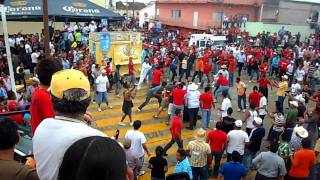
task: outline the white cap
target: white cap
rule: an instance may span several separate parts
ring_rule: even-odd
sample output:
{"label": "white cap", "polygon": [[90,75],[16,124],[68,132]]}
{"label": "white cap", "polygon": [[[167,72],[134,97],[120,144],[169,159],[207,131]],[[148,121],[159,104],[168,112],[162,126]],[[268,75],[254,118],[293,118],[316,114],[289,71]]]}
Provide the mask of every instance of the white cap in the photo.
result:
{"label": "white cap", "polygon": [[261,125],[263,121],[262,120],[260,117],[254,117],[254,122],[259,125]]}
{"label": "white cap", "polygon": [[104,69],[100,72],[102,73],[106,73],[106,70]]}
{"label": "white cap", "polygon": [[236,120],[235,122],[235,126],[239,128],[241,128],[243,124],[242,120]]}
{"label": "white cap", "polygon": [[298,107],[298,102],[296,101],[289,101],[289,104],[294,105],[292,106]]}

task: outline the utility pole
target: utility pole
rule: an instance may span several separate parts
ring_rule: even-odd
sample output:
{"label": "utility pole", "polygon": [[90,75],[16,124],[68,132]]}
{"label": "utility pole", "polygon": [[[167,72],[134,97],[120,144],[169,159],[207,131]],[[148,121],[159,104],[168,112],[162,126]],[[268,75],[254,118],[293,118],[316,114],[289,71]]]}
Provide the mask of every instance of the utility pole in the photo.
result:
{"label": "utility pole", "polygon": [[8,63],[10,79],[11,81],[12,91],[16,93],[16,89],[14,75],[13,67],[12,62],[12,58],[9,43],[9,39],[7,26],[6,15],[6,9],[4,5],[4,1],[2,0],[0,0],[0,6],[1,14],[3,29],[5,45],[7,58],[7,63]]}
{"label": "utility pole", "polygon": [[224,0],[221,0],[221,29],[223,29],[224,13]]}
{"label": "utility pole", "polygon": [[133,0],[133,6],[132,4],[133,12],[133,18],[135,22],[135,1]]}
{"label": "utility pole", "polygon": [[43,0],[43,15],[44,31],[44,46],[46,58],[49,58],[50,56],[50,49],[49,44],[50,40],[49,33],[49,27],[48,23],[49,19],[48,14],[48,0]]}

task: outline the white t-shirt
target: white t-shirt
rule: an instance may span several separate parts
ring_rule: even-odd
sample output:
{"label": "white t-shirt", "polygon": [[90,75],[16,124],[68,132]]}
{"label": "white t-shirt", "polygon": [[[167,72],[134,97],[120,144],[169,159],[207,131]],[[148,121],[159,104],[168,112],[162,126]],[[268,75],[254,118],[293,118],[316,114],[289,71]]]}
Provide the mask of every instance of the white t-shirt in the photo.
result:
{"label": "white t-shirt", "polygon": [[63,117],[58,117],[50,118],[43,120],[37,128],[34,135],[33,140],[33,144],[34,156],[37,163],[37,174],[39,175],[39,179],[44,180],[57,180],[59,172],[59,169],[63,159],[65,153],[70,146],[77,141],[84,138],[94,136],[98,136],[107,137],[104,133],[89,126],[81,121]]}
{"label": "white t-shirt", "polygon": [[32,53],[32,49],[30,45],[29,44],[25,44],[25,49],[26,53]]}
{"label": "white t-shirt", "polygon": [[[263,106],[267,106],[267,100],[265,96],[262,96],[260,99],[259,103],[259,107],[262,108]],[[266,115],[267,113],[266,109],[264,107],[263,109],[259,109],[259,115]]]}
{"label": "white t-shirt", "polygon": [[297,91],[301,89],[301,85],[298,83],[294,83],[296,84],[292,84],[291,89],[292,94],[293,93],[297,93]]}
{"label": "white t-shirt", "polygon": [[221,115],[222,117],[226,117],[227,116],[227,112],[228,108],[232,107],[232,106],[231,102],[229,98],[224,98],[222,102],[221,108],[222,112],[221,110]]}
{"label": "white t-shirt", "polygon": [[254,118],[259,116],[258,115],[258,114],[256,110],[253,111],[249,110],[248,113],[249,111],[250,115],[247,120],[247,124],[246,128],[248,128],[252,129],[256,126],[253,125]]}
{"label": "white t-shirt", "polygon": [[31,57],[32,63],[36,63],[34,64],[38,63],[38,59],[40,55],[40,53],[35,52],[31,54]]}
{"label": "white t-shirt", "polygon": [[233,151],[237,151],[242,155],[244,154],[245,144],[245,143],[249,142],[249,138],[246,132],[245,132],[241,130],[231,130],[228,134],[227,136],[228,138],[227,153],[231,154]]}
{"label": "white t-shirt", "polygon": [[125,139],[130,139],[131,141],[131,150],[139,157],[145,156],[143,155],[145,154],[142,144],[146,143],[146,141],[147,141],[145,136],[141,131],[135,130],[128,130],[125,135]]}
{"label": "white t-shirt", "polygon": [[191,91],[189,90],[186,95],[187,103],[188,108],[199,108],[200,104],[200,93],[201,95],[200,91],[196,90],[197,91]]}
{"label": "white t-shirt", "polygon": [[96,81],[97,91],[100,92],[106,92],[107,90],[107,84],[109,84],[109,81],[107,76],[103,76],[101,75],[97,77]]}
{"label": "white t-shirt", "polygon": [[303,69],[299,70],[301,69],[297,69],[295,74],[296,78],[298,81],[302,81],[304,77],[305,73],[305,71]]}

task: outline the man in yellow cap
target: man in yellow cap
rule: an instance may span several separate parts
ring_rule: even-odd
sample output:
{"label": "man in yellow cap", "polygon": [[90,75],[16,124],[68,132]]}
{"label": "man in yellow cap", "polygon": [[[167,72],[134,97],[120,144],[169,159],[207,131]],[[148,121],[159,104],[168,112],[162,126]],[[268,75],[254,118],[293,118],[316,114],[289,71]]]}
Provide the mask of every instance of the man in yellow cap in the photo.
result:
{"label": "man in yellow cap", "polygon": [[56,117],[44,119],[37,128],[33,138],[34,155],[37,163],[37,170],[40,179],[47,179],[56,180],[58,176],[60,165],[66,151],[72,144],[81,139],[93,136],[98,136],[107,137],[104,133],[89,126],[85,119],[86,111],[90,103],[90,84],[86,76],[80,71],[71,69],[69,70],[64,70],[56,72],[52,77],[52,78],[49,90],[52,97],[53,106]]}

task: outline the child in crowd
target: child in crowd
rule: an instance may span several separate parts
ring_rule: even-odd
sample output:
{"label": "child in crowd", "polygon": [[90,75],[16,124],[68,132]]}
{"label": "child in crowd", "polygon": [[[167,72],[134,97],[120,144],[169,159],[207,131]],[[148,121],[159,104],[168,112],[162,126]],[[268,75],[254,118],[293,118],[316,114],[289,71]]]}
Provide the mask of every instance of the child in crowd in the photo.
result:
{"label": "child in crowd", "polygon": [[164,149],[160,146],[157,146],[155,151],[156,155],[155,157],[150,158],[148,167],[151,169],[151,180],[165,180],[165,174],[168,170],[168,164],[166,159],[164,158],[163,157],[164,153]]}

